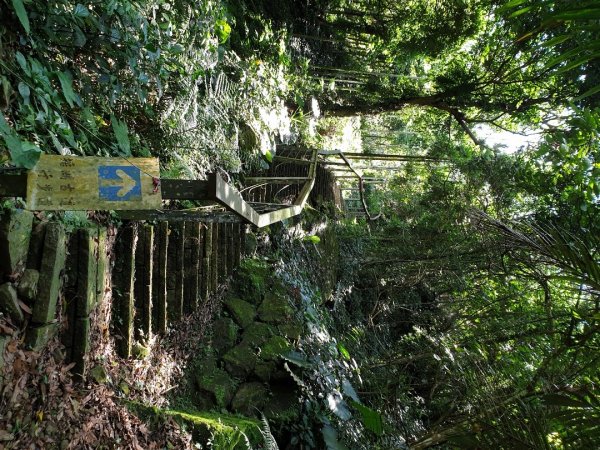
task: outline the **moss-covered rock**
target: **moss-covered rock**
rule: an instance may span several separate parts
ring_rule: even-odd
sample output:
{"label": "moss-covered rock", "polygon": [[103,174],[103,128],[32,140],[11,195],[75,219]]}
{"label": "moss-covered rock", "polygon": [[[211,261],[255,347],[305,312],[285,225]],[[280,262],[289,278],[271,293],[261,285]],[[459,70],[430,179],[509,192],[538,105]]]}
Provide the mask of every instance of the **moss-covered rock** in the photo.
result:
{"label": "moss-covered rock", "polygon": [[211,395],[215,405],[220,409],[227,408],[233,397],[236,391],[237,383],[231,378],[227,372],[214,366],[210,366],[207,370],[197,373],[196,378],[196,385],[201,392],[209,393]]}
{"label": "moss-covered rock", "polygon": [[257,360],[257,357],[253,349],[249,346],[242,343],[227,352],[223,357],[223,361],[225,362],[225,366],[228,372],[235,377],[244,378],[253,371]]}
{"label": "moss-covered rock", "polygon": [[239,329],[238,325],[230,318],[224,317],[215,321],[213,327],[213,332],[212,345],[218,354],[222,354],[229,349],[235,346]]}
{"label": "moss-covered rock", "polygon": [[277,364],[273,361],[258,360],[255,366],[254,373],[259,379],[265,382],[270,381],[273,377],[274,373],[278,370]]}
{"label": "moss-covered rock", "polygon": [[164,410],[132,402],[126,402],[127,406],[143,420],[151,424],[159,423],[166,418],[171,417],[191,431],[193,440],[203,448],[208,448],[208,441],[213,442],[210,448],[238,450],[247,450],[244,434],[248,439],[252,448],[259,448],[263,441],[260,431],[260,422],[254,419],[213,412],[203,412],[187,408]]}
{"label": "moss-covered rock", "polygon": [[241,298],[256,305],[261,302],[266,289],[271,270],[267,263],[263,261],[255,259],[244,259],[241,263],[238,269],[235,284],[235,288]]}
{"label": "moss-covered rock", "polygon": [[17,292],[11,283],[5,283],[0,286],[0,312],[6,314],[16,324],[20,324],[24,319],[24,315],[18,303]]}
{"label": "moss-covered rock", "polygon": [[286,295],[278,290],[274,290],[266,293],[263,301],[258,310],[259,319],[268,323],[278,324],[292,321],[294,317],[294,309],[290,304]]}
{"label": "moss-covered rock", "polygon": [[291,350],[291,345],[283,336],[275,335],[270,338],[261,348],[260,354],[260,358],[264,360],[277,360],[281,355],[286,353]]}
{"label": "moss-covered rock", "polygon": [[263,383],[257,382],[252,382],[248,383],[245,383],[240,386],[232,401],[232,411],[249,416],[255,415],[257,410],[261,410],[266,405],[269,398],[269,391]]}
{"label": "moss-covered rock", "polygon": [[252,256],[254,256],[256,252],[258,246],[258,242],[257,238],[255,234],[251,232],[248,232],[245,237],[244,245],[244,249],[243,250],[245,255]]}
{"label": "moss-covered rock", "polygon": [[20,209],[4,210],[0,218],[0,271],[9,274],[13,273],[19,264],[24,261],[28,253],[31,232],[33,220],[33,213]]}
{"label": "moss-covered rock", "polygon": [[32,269],[26,269],[23,274],[19,282],[17,290],[20,297],[29,300],[35,300],[37,293],[37,288],[40,274],[38,270]]}
{"label": "moss-covered rock", "polygon": [[253,322],[256,315],[256,309],[252,304],[238,298],[230,297],[225,300],[225,304],[227,308],[231,313],[237,323],[243,328],[245,328]]}
{"label": "moss-covered rock", "polygon": [[291,340],[297,340],[303,335],[304,329],[301,323],[288,323],[284,324],[281,324],[277,327],[281,335]]}
{"label": "moss-covered rock", "polygon": [[261,346],[268,341],[270,337],[274,335],[277,331],[273,326],[262,322],[255,322],[248,326],[242,335],[242,342],[252,347],[257,347]]}

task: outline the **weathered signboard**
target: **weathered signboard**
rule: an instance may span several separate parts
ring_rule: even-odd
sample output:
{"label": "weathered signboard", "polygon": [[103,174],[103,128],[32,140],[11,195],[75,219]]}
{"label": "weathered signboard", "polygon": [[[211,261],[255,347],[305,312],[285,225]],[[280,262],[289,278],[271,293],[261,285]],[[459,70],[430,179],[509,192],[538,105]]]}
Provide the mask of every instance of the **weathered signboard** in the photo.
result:
{"label": "weathered signboard", "polygon": [[159,179],[159,161],[154,158],[109,158],[47,155],[43,154],[33,169],[27,173],[27,207],[31,210],[141,210],[161,209],[162,204],[161,189]]}

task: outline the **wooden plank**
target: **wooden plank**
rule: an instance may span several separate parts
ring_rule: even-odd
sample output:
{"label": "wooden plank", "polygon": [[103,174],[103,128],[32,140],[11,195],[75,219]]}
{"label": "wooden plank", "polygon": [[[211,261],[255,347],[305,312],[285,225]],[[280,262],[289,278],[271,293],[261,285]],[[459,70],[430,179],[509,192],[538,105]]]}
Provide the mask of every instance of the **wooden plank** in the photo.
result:
{"label": "wooden plank", "polygon": [[145,224],[139,231],[138,242],[136,249],[135,264],[134,298],[135,310],[135,337],[140,340],[149,338],[152,330],[152,293],[153,251],[154,229],[152,225]]}
{"label": "wooden plank", "polygon": [[147,210],[143,211],[117,211],[116,216],[123,220],[142,221],[168,221],[169,223],[196,222],[223,223],[240,223],[245,220],[238,215],[229,211],[215,212],[203,212],[183,210]]}
{"label": "wooden plank", "polygon": [[227,224],[218,224],[219,229],[218,233],[219,241],[219,248],[218,252],[219,256],[218,270],[219,272],[218,276],[219,282],[224,282],[228,275],[228,271],[227,268],[228,264],[227,253],[227,249],[229,245],[227,238]]}
{"label": "wooden plank", "polygon": [[131,356],[131,352],[133,337],[133,329],[134,303],[133,299],[134,283],[134,258],[137,239],[137,225],[126,225],[120,229],[116,239],[115,252],[116,257],[112,276],[113,290],[112,288],[113,306],[113,311],[112,322],[116,337],[116,347],[120,356],[127,358]]}
{"label": "wooden plank", "polygon": [[204,231],[204,238],[203,253],[201,275],[200,293],[202,301],[207,301],[211,293],[211,278],[212,274],[211,269],[212,248],[213,228],[210,224],[208,225],[202,224]]}
{"label": "wooden plank", "polygon": [[227,274],[230,275],[232,274],[235,267],[235,245],[233,224],[225,224],[227,245]]}
{"label": "wooden plank", "polygon": [[277,161],[285,163],[289,163],[299,165],[310,165],[311,161],[310,160],[294,158],[276,155],[275,155],[274,159]]}
{"label": "wooden plank", "polygon": [[246,177],[244,180],[249,183],[267,183],[272,184],[280,182],[284,182],[284,184],[291,184],[295,182],[300,183],[306,181],[310,178],[308,177]]}
{"label": "wooden plank", "polygon": [[222,257],[219,253],[219,224],[213,222],[210,226],[212,227],[212,246],[211,259],[211,292],[214,293],[218,290],[219,259]]}
{"label": "wooden plank", "polygon": [[162,192],[162,199],[176,199],[181,200],[185,199],[192,200],[200,200],[207,199],[209,194],[209,182],[206,180],[189,180],[167,179],[161,179],[160,181]]}
{"label": "wooden plank", "polygon": [[168,246],[168,222],[160,222],[156,227],[154,244],[153,277],[153,281],[152,285],[153,291],[153,307],[152,328],[155,333],[162,333],[166,332],[167,326],[167,267],[168,256],[167,252]]}
{"label": "wooden plank", "polygon": [[184,299],[183,310],[185,314],[190,314],[196,309],[198,304],[199,288],[198,282],[200,266],[200,224],[196,222],[185,222],[184,266],[185,275],[184,284]]}
{"label": "wooden plank", "polygon": [[239,224],[232,224],[233,230],[233,250],[234,254],[233,267],[236,268],[238,267],[241,261],[241,243],[243,226]]}
{"label": "wooden plank", "polygon": [[36,166],[28,172],[27,185],[27,207],[31,210],[111,210],[158,209],[162,207],[160,184],[155,185],[155,181],[159,178],[159,163],[157,158],[110,158],[63,156],[42,154]]}
{"label": "wooden plank", "polygon": [[173,224],[169,222],[169,238],[167,250],[167,266],[169,271],[169,275],[167,279],[167,317],[169,323],[180,320],[183,313],[183,286],[184,268],[183,264],[184,258],[184,226],[183,222],[178,222]]}

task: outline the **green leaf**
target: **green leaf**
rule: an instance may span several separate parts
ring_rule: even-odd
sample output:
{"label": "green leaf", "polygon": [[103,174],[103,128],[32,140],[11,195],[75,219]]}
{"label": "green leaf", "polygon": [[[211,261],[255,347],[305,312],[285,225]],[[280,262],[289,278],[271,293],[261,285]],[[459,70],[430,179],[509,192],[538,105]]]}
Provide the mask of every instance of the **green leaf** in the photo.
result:
{"label": "green leaf", "polygon": [[381,416],[378,412],[362,404],[352,401],[349,403],[360,412],[362,421],[364,426],[378,436],[381,436],[383,433],[383,424]]}
{"label": "green leaf", "polygon": [[77,4],[73,12],[74,15],[80,17],[84,18],[89,16],[90,14],[89,10],[83,5],[81,4]]}
{"label": "green leaf", "polygon": [[28,169],[32,169],[37,163],[42,153],[41,149],[36,145],[28,141],[21,141],[21,150],[15,153],[11,151],[11,160],[15,166],[24,168]]}
{"label": "green leaf", "polygon": [[215,31],[220,43],[225,43],[229,37],[231,33],[231,27],[227,22],[226,20],[222,19],[216,21],[215,26]]}
{"label": "green leaf", "polygon": [[130,156],[131,154],[130,143],[128,135],[128,129],[127,125],[123,122],[119,121],[114,115],[111,115],[111,122],[114,133],[117,140],[118,145],[125,156]]}
{"label": "green leaf", "polygon": [[74,107],[74,103],[79,103],[79,99],[73,90],[72,83],[72,78],[68,72],[56,72],[61,85],[63,95],[70,107]]}
{"label": "green leaf", "polygon": [[273,159],[273,155],[271,151],[269,150],[267,150],[264,154],[265,159],[270,163],[272,163]]}
{"label": "green leaf", "polygon": [[29,104],[30,93],[30,89],[28,85],[22,82],[21,81],[18,85],[18,90],[25,102],[25,104]]}
{"label": "green leaf", "polygon": [[346,360],[350,360],[351,358],[350,354],[343,344],[342,344],[338,342],[337,347],[340,353]]}
{"label": "green leaf", "polygon": [[562,43],[572,38],[574,36],[570,35],[562,35],[553,38],[547,41],[542,44],[543,47],[551,47],[558,44]]}
{"label": "green leaf", "polygon": [[583,21],[591,20],[595,20],[600,19],[600,8],[584,8],[580,9],[568,11],[564,11],[553,14],[549,17],[556,20],[585,20]]}
{"label": "green leaf", "polygon": [[337,433],[335,429],[329,425],[325,425],[322,430],[322,433],[324,441],[328,450],[348,450],[346,446],[338,440]]}
{"label": "green leaf", "polygon": [[310,362],[308,360],[303,354],[295,351],[290,352],[280,356],[284,359],[292,363],[299,367],[306,368],[312,368],[314,365]]}
{"label": "green leaf", "polygon": [[309,236],[305,236],[303,239],[303,241],[308,242],[312,242],[310,243],[316,244],[320,243],[320,237],[315,235],[311,235]]}
{"label": "green leaf", "polygon": [[585,402],[564,395],[558,394],[546,394],[543,398],[545,404],[553,406],[559,406],[572,407],[585,408],[591,406]]}
{"label": "green leaf", "polygon": [[600,92],[600,85],[598,85],[593,88],[590,89],[583,94],[575,98],[574,100],[577,101],[581,100],[585,98],[593,95],[599,92]]}
{"label": "green leaf", "polygon": [[514,12],[509,15],[508,18],[514,18],[522,15],[528,12],[533,9],[533,6],[528,6]]}
{"label": "green leaf", "polygon": [[12,4],[18,18],[21,24],[25,30],[28,35],[30,32],[30,26],[29,19],[22,0],[12,0]]}
{"label": "green leaf", "polygon": [[587,63],[593,59],[600,57],[600,52],[591,55],[587,55],[574,61],[570,62],[565,66],[558,69],[554,74],[560,74],[571,70],[581,66]]}

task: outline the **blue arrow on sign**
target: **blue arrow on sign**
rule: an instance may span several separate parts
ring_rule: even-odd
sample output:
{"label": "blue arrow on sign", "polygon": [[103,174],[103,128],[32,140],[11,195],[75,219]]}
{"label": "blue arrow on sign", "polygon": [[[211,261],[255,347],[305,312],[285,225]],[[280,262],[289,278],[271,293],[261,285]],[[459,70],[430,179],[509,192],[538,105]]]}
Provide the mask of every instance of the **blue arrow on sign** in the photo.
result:
{"label": "blue arrow on sign", "polygon": [[140,169],[134,166],[129,165],[127,166],[103,166],[98,168],[99,186],[99,195],[100,199],[110,201],[133,201],[142,199],[142,190]]}

